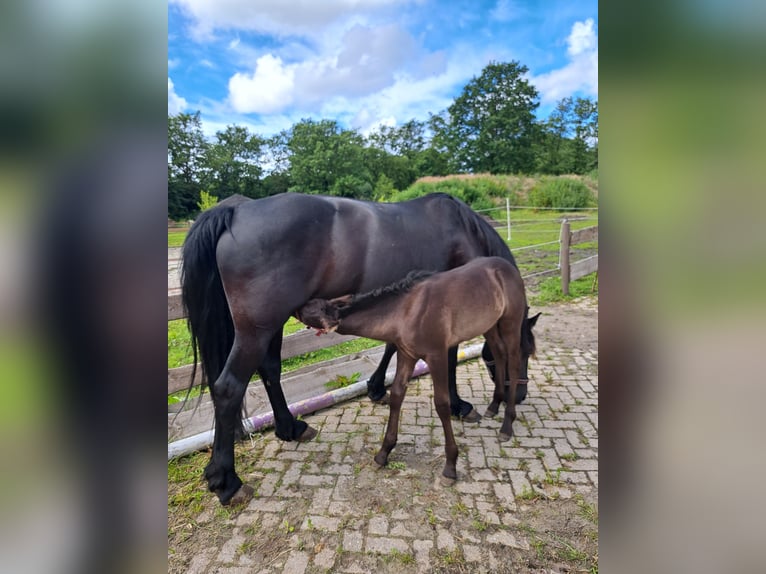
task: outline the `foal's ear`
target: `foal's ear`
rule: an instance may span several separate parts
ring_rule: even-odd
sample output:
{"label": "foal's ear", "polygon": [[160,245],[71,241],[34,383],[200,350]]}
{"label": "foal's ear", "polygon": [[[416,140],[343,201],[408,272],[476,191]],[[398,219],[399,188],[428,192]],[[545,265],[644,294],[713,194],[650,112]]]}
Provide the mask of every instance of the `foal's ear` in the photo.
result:
{"label": "foal's ear", "polygon": [[537,314],[532,317],[531,316],[528,320],[530,329],[534,327],[538,319],[541,315],[541,312],[538,312]]}
{"label": "foal's ear", "polygon": [[346,295],[332,299],[330,302],[333,306],[339,309],[347,307],[351,302],[354,295]]}

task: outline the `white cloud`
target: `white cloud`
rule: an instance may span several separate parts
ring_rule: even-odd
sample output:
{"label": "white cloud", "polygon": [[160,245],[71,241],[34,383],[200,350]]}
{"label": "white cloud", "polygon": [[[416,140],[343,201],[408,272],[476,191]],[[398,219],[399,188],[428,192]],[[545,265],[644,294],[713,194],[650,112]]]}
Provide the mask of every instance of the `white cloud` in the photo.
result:
{"label": "white cloud", "polygon": [[591,17],[584,22],[575,22],[572,28],[570,35],[567,39],[568,48],[567,51],[570,56],[575,57],[584,52],[597,50],[597,38],[594,29],[594,20]]}
{"label": "white cloud", "polygon": [[292,103],[294,91],[294,68],[290,66],[285,66],[281,59],[269,53],[257,59],[255,70],[252,74],[237,73],[229,79],[229,100],[234,110],[240,113],[252,113],[267,114],[280,111]]}
{"label": "white cloud", "polygon": [[185,110],[187,106],[187,102],[184,98],[177,95],[172,81],[168,76],[168,115],[175,115]]}
{"label": "white cloud", "polygon": [[209,37],[215,29],[246,30],[283,36],[295,34],[313,36],[324,27],[340,20],[381,8],[387,8],[394,4],[405,4],[420,1],[418,0],[292,0],[288,2],[281,0],[260,0],[256,2],[249,0],[170,0],[195,21],[193,32],[197,38]]}
{"label": "white cloud", "polygon": [[[417,74],[432,76],[444,71],[446,64],[444,54],[420,54],[414,38],[405,30],[396,24],[371,27],[356,24],[339,38],[323,47],[323,53],[314,53],[299,61],[288,63],[280,57],[270,54],[258,56],[255,69],[252,73],[237,72],[229,81],[229,100],[233,108],[239,113],[278,113],[292,106],[311,112],[334,98],[356,98],[369,96],[395,84],[398,77]],[[239,46],[238,50],[244,54],[249,50],[246,46]]]}
{"label": "white cloud", "polygon": [[578,92],[591,96],[598,97],[598,44],[597,33],[594,27],[594,20],[589,18],[583,22],[575,22],[567,39],[567,51],[569,62],[561,68],[531,78],[531,82],[535,85],[540,93],[542,104],[551,104],[565,97],[569,97]]}

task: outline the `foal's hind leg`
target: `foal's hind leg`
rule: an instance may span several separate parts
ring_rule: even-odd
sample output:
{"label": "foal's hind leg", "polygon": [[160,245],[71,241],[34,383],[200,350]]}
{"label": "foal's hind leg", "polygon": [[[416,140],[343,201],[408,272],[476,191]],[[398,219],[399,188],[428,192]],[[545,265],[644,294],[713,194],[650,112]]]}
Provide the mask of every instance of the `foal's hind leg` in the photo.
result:
{"label": "foal's hind leg", "polygon": [[317,431],[302,421],[295,419],[290,412],[280,383],[281,373],[281,355],[282,331],[280,330],[273,337],[270,342],[267,354],[258,370],[266,390],[274,415],[276,436],[282,440],[287,441],[297,440],[302,442],[310,440],[316,436]]}
{"label": "foal's hind leg", "polygon": [[390,344],[386,344],[384,354],[378,367],[371,377],[367,380],[368,396],[373,402],[378,402],[385,403],[386,396],[385,381],[385,377],[387,369],[393,356],[396,351],[396,345]]}
{"label": "foal's hind leg", "polygon": [[391,390],[389,417],[385,435],[381,448],[374,458],[375,462],[381,466],[386,466],[388,457],[397,442],[400,412],[402,403],[406,392],[407,384],[413,372],[416,360],[410,357],[406,357],[400,352],[397,359],[397,365],[395,378]]}
{"label": "foal's hind leg", "polygon": [[434,402],[437,413],[442,423],[445,437],[445,450],[446,460],[442,475],[442,484],[447,485],[453,484],[457,478],[456,465],[458,451],[451,423],[448,382],[448,363],[446,354],[438,354],[438,355],[426,357],[432,377],[434,386]]}

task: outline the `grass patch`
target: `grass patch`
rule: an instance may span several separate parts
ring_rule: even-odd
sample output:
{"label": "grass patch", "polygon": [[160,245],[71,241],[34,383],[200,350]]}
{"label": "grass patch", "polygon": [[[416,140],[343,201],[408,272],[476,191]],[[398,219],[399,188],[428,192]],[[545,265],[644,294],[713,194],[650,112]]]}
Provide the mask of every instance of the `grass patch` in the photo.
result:
{"label": "grass patch", "polygon": [[598,295],[598,281],[594,281],[596,273],[592,273],[570,283],[569,288],[570,294],[566,297],[561,290],[561,280],[558,276],[546,278],[538,285],[536,294],[530,294],[529,299],[530,304],[534,306],[542,306],[556,302],[569,301],[583,296],[592,295]]}
{"label": "grass patch", "polygon": [[180,231],[168,231],[168,247],[178,247],[182,246],[188,232],[185,230]]}
{"label": "grass patch", "polygon": [[343,388],[355,383],[359,380],[361,374],[360,372],[356,372],[351,375],[347,376],[339,374],[332,380],[325,383],[325,387],[330,390],[335,389]]}

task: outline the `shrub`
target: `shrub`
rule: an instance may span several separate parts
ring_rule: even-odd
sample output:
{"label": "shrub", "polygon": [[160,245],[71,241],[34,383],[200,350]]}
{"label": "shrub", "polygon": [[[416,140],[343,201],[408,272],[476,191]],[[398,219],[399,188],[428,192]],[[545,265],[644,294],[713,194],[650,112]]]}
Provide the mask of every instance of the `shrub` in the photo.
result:
{"label": "shrub", "polygon": [[215,206],[219,202],[219,198],[202,190],[200,193],[200,199],[197,204],[200,211],[204,211],[210,208]]}
{"label": "shrub", "polygon": [[404,201],[432,193],[440,192],[446,193],[462,200],[474,210],[486,210],[497,206],[493,198],[503,198],[511,196],[511,202],[516,203],[515,193],[500,181],[491,178],[473,177],[442,178],[435,181],[419,181],[408,188],[391,196],[391,201]]}
{"label": "shrub", "polygon": [[580,208],[592,206],[595,202],[594,196],[590,189],[579,180],[562,177],[557,178],[542,178],[529,193],[527,201],[530,206],[539,208],[548,207],[564,209],[571,208]]}

